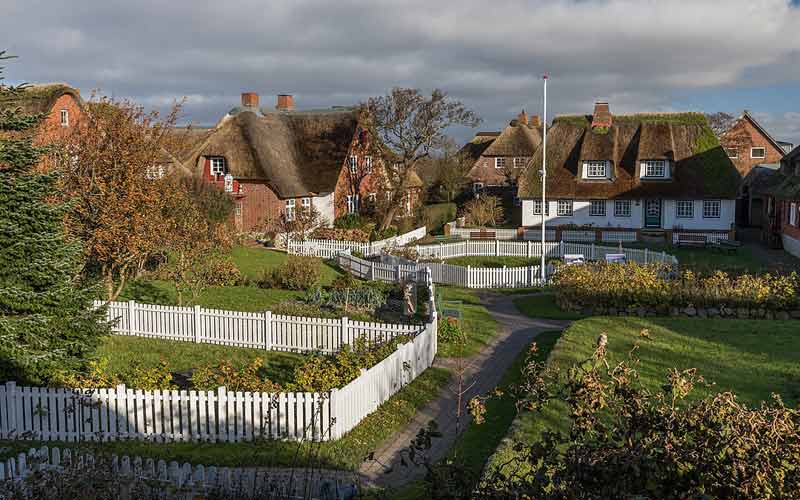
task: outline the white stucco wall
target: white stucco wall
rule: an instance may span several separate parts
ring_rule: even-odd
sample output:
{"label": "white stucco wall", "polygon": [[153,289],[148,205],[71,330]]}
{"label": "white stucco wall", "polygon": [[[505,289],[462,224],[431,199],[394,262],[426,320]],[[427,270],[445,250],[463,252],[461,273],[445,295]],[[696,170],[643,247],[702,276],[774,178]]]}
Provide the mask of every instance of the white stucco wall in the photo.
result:
{"label": "white stucco wall", "polygon": [[[606,216],[591,216],[591,201],[573,201],[573,215],[569,217],[563,216],[557,216],[557,200],[549,200],[549,214],[546,218],[546,224],[559,225],[569,224],[582,225],[591,225],[597,227],[607,227],[640,228],[644,227],[644,202],[640,200],[633,200],[631,204],[631,217],[614,217],[614,200],[606,200]],[[677,225],[684,229],[710,229],[729,230],[734,221],[735,213],[735,200],[721,200],[720,218],[707,219],[703,218],[703,200],[694,200],[694,217],[690,219],[686,218],[676,219],[675,214],[675,200],[662,200],[662,228],[670,229]],[[534,200],[525,199],[522,203],[522,226],[535,226],[541,224],[541,215],[533,215]]]}
{"label": "white stucco wall", "polygon": [[783,246],[785,251],[799,258],[800,258],[800,240],[794,238],[784,233],[782,236]]}
{"label": "white stucco wall", "polygon": [[327,194],[313,198],[312,202],[314,206],[320,213],[325,222],[324,226],[331,226],[334,220],[334,195],[332,192]]}

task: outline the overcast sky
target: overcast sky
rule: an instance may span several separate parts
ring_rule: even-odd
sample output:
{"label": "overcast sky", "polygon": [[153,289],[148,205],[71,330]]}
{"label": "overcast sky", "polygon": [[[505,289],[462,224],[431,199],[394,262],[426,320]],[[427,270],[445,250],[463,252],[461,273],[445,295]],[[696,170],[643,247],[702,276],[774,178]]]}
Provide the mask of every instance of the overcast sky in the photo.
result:
{"label": "overcast sky", "polygon": [[[608,99],[613,113],[686,110],[739,112],[748,108],[776,138],[800,143],[800,7],[788,0],[660,0],[487,1],[275,0],[2,0],[1,47],[21,58],[7,65],[6,76],[13,81],[47,82],[64,81],[80,88],[85,95],[96,88],[116,97],[129,97],[147,106],[164,106],[179,97],[187,97],[183,121],[210,126],[239,101],[241,91],[258,91],[263,104],[273,105],[277,93],[293,93],[298,108],[353,104],[397,86],[441,88],[477,111],[484,120],[479,130],[498,130],[523,107],[531,114],[541,114],[541,74],[549,72],[548,114],[590,113],[595,99]],[[460,130],[454,133],[463,141],[472,131]]]}

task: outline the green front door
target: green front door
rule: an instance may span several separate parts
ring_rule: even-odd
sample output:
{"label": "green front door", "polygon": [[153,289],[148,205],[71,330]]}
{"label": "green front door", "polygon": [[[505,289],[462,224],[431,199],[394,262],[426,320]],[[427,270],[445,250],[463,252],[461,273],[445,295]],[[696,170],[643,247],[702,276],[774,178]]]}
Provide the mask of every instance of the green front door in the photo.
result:
{"label": "green front door", "polygon": [[645,212],[645,228],[661,228],[661,199],[651,199],[649,200],[645,200],[644,208]]}

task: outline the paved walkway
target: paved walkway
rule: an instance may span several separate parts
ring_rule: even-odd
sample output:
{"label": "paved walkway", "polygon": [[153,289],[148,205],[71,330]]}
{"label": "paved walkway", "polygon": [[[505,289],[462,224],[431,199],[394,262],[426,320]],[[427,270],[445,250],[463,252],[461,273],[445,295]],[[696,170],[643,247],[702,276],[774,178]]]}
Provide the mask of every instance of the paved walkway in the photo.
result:
{"label": "paved walkway", "polygon": [[744,248],[750,249],[751,254],[765,266],[784,272],[788,272],[800,270],[800,260],[782,249],[770,249],[760,241],[760,229],[756,228],[739,228],[737,231]]}
{"label": "paved walkway", "polygon": [[[480,353],[465,359],[461,366],[465,367],[464,386],[474,384],[461,400],[464,405],[474,396],[486,393],[496,387],[521,350],[525,349],[538,334],[544,331],[562,329],[569,321],[539,320],[522,315],[513,304],[514,296],[486,293],[482,293],[481,297],[484,304],[498,323],[498,333]],[[433,441],[433,446],[429,453],[432,460],[436,461],[445,457],[456,441],[456,418],[458,381],[455,376],[449,387],[437,398],[420,411],[406,428],[385,442],[375,452],[376,461],[363,464],[359,472],[366,485],[384,487],[397,487],[424,476],[425,471],[423,467],[416,468],[404,467],[399,462],[402,450],[406,448],[421,428],[426,427],[429,421],[435,420],[444,436]],[[458,369],[459,361],[452,358],[438,358],[433,365],[453,370]],[[467,413],[462,419],[461,431],[465,428],[471,419]],[[388,465],[390,472],[385,472]]]}

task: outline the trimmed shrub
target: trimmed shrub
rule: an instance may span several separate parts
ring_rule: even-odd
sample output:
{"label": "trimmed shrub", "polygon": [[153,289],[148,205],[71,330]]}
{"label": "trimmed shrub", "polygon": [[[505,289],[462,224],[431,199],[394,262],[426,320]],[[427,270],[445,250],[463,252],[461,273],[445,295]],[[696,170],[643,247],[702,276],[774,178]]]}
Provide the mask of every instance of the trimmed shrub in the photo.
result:
{"label": "trimmed shrub", "polygon": [[264,272],[258,284],[262,288],[279,288],[291,290],[309,290],[319,283],[321,276],[321,259],[313,257],[290,255],[281,265],[273,269]]}
{"label": "trimmed shrub", "polygon": [[669,278],[669,268],[659,264],[644,265],[595,263],[576,266],[558,266],[553,282],[557,287],[557,300],[562,305],[578,305],[582,307],[612,307],[616,308],[646,306],[662,311],[671,307],[698,307],[759,308],[770,310],[786,310],[800,307],[798,292],[800,288],[800,277],[795,273],[783,276],[769,274],[732,276],[719,271],[709,277],[699,277],[690,271],[686,271],[676,278]]}

